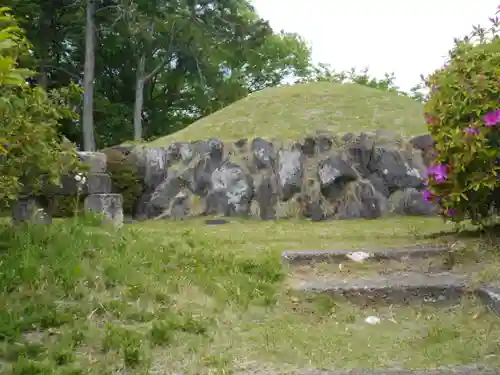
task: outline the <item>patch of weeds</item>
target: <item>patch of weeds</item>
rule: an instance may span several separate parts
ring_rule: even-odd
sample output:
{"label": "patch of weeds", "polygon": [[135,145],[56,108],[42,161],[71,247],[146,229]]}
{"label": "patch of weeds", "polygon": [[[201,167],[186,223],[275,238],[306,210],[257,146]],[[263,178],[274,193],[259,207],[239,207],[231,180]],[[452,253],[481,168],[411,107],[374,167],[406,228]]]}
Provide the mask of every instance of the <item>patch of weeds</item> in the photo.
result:
{"label": "patch of weeds", "polygon": [[184,313],[182,314],[177,314],[173,312],[168,312],[163,315],[162,318],[153,322],[149,335],[152,343],[157,346],[163,346],[172,344],[176,332],[181,332],[189,334],[204,336],[208,336],[208,330],[212,322],[211,320],[202,318],[202,317]]}
{"label": "patch of weeds", "polygon": [[87,336],[87,332],[84,328],[78,327],[76,327],[71,330],[71,339],[73,343],[73,346],[76,347],[83,343],[86,340]]}
{"label": "patch of weeds", "polygon": [[62,347],[55,349],[51,354],[51,357],[57,366],[61,366],[66,365],[71,363],[75,360],[75,356],[72,348]]}
{"label": "patch of weeds", "polygon": [[229,356],[222,354],[210,355],[203,357],[202,362],[205,367],[214,369],[218,370],[217,374],[228,374],[231,372],[227,369],[231,368],[232,360]]}
{"label": "patch of weeds", "polygon": [[126,301],[121,300],[117,299],[112,300],[99,302],[99,304],[103,311],[104,311],[109,314],[114,318],[118,319],[122,319],[129,309],[129,303]]}
{"label": "patch of weeds", "polygon": [[9,361],[17,361],[20,357],[24,358],[36,360],[41,358],[45,356],[47,352],[46,346],[40,343],[27,343],[29,342],[21,343],[16,342],[14,343],[5,343],[2,350],[1,357]]}
{"label": "patch of weeds", "polygon": [[162,321],[155,321],[152,325],[150,332],[150,339],[152,344],[156,346],[165,346],[170,344],[173,340],[175,332],[175,328],[168,322]]}
{"label": "patch of weeds", "polygon": [[102,344],[102,350],[105,352],[114,351],[118,352],[122,355],[125,366],[132,368],[143,366],[149,361],[149,355],[144,334],[134,330],[114,325],[108,325],[105,334]]}
{"label": "patch of weeds", "polygon": [[191,315],[180,315],[176,323],[177,329],[183,332],[198,335],[206,335],[208,331],[208,327],[210,322],[204,320],[200,317],[195,316]]}
{"label": "patch of weeds", "polygon": [[140,298],[141,296],[149,294],[149,291],[143,286],[145,285],[137,284],[132,284],[128,283],[127,286],[126,297],[132,300],[136,300]]}
{"label": "patch of weeds", "polygon": [[68,365],[74,362],[76,358],[75,353],[75,349],[81,344],[82,344],[85,338],[85,333],[80,329],[76,327],[72,329],[68,329],[62,334],[53,341],[57,341],[50,353],[51,359],[59,366]]}
{"label": "patch of weeds", "polygon": [[60,306],[51,300],[53,296],[39,295],[24,296],[20,295],[18,299],[9,304],[10,309],[2,309],[0,312],[0,340],[13,340],[19,337],[20,333],[37,329],[46,329],[60,326],[73,321],[75,316],[74,312],[70,306]]}
{"label": "patch of weeds", "polygon": [[431,345],[445,341],[453,340],[459,338],[461,334],[459,329],[452,326],[442,327],[436,324],[429,327],[427,332],[423,339],[425,341],[425,345]]}
{"label": "patch of weeds", "polygon": [[320,294],[318,295],[313,297],[311,301],[316,310],[319,314],[328,316],[334,314],[336,311],[337,304],[335,302],[331,297],[324,294]]}
{"label": "patch of weeds", "polygon": [[157,303],[165,305],[170,305],[171,303],[171,298],[164,292],[156,291],[158,292],[154,292],[154,301]]}
{"label": "patch of weeds", "polygon": [[143,310],[135,309],[131,311],[127,311],[124,316],[124,319],[128,321],[139,322],[143,323],[148,322],[150,322],[155,319],[155,313],[156,312]]}
{"label": "patch of weeds", "polygon": [[155,319],[156,313],[155,311],[152,311],[145,308],[141,307],[141,300],[133,301],[135,302],[119,299],[112,299],[114,300],[103,301],[98,304],[100,314],[104,313],[116,319],[122,320],[130,322],[149,322]]}
{"label": "patch of weeds", "polygon": [[40,361],[29,359],[24,357],[20,357],[12,366],[11,375],[56,375],[56,365],[51,360],[47,359]]}

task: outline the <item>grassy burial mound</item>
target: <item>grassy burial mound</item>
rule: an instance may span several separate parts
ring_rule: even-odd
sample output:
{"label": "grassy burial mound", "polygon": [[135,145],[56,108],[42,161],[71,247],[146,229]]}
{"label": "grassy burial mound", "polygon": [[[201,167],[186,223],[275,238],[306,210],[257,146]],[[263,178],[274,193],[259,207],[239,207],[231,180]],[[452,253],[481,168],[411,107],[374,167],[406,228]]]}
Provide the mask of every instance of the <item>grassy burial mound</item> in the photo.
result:
{"label": "grassy burial mound", "polygon": [[167,146],[176,141],[190,141],[216,137],[226,141],[233,141],[245,138],[251,139],[256,137],[285,140],[297,140],[318,130],[327,130],[335,134],[350,132],[358,133],[362,131],[387,130],[395,132],[402,136],[418,135],[426,131],[422,104],[412,99],[368,87],[354,84],[310,83],[268,89],[255,93],[195,122],[183,130],[151,142],[147,146],[156,147]]}
{"label": "grassy burial mound", "polygon": [[[250,215],[267,219],[301,216],[322,219],[332,217],[339,218],[376,217],[383,216],[391,205],[385,201],[395,190],[407,191],[403,197],[395,196],[396,201],[422,200],[421,193],[404,190],[423,187],[423,180],[419,176],[407,177],[418,169],[419,175],[423,175],[425,171],[420,150],[414,150],[404,138],[426,132],[422,104],[412,99],[364,86],[352,84],[310,83],[269,89],[256,93],[196,122],[179,132],[156,140],[142,147],[129,148],[130,155],[125,158],[147,176],[158,175],[158,183],[152,183],[145,177],[146,194],[133,194],[132,200],[127,198],[128,206],[137,209],[130,214],[138,218],[150,218],[162,215],[181,218],[203,214],[216,215],[234,211],[243,216]],[[344,186],[353,181],[343,193],[345,204],[325,190],[325,186],[334,182]],[[382,207],[382,211],[372,214],[359,207],[359,201],[368,207]],[[226,200],[227,196],[238,196],[237,208]],[[221,179],[228,182],[223,186],[216,182]],[[376,190],[385,196],[379,199]],[[394,184],[395,180],[407,182]],[[279,202],[290,202],[286,206]]]}

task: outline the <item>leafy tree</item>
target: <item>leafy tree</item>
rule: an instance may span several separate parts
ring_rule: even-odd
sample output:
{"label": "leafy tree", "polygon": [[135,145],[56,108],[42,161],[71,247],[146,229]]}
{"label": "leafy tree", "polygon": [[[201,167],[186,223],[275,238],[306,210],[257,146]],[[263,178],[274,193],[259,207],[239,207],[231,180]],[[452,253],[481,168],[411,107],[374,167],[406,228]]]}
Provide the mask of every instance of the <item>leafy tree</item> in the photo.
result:
{"label": "leafy tree", "polygon": [[[17,25],[8,8],[0,8],[0,87],[2,94],[0,102],[0,116],[2,123],[0,130],[0,137],[2,144],[0,151],[2,159],[0,166],[0,198],[2,202],[13,199],[20,193],[26,189],[36,189],[41,187],[42,180],[41,176],[45,177],[48,182],[57,183],[62,171],[74,163],[71,150],[64,150],[60,144],[57,132],[58,121],[65,116],[71,117],[72,113],[64,105],[66,96],[72,88],[58,91],[54,90],[48,93],[39,87],[30,87],[26,80],[36,73],[18,67],[17,61],[28,54],[30,46],[22,30]],[[63,150],[70,158],[61,158]]]}
{"label": "leafy tree", "polygon": [[[310,50],[302,39],[295,34],[274,33],[266,22],[261,19],[247,0],[209,0],[196,2],[188,0],[95,0],[96,7],[95,18],[96,45],[95,66],[95,91],[93,114],[96,144],[100,148],[133,139],[133,125],[135,121],[136,137],[148,139],[176,131],[197,119],[227,105],[251,92],[278,84],[288,75],[303,75],[310,61]],[[73,81],[83,83],[85,52],[85,2],[70,0],[29,0],[29,4],[20,0],[4,0],[16,12],[33,44],[33,54],[22,64],[37,71],[36,82],[45,81],[48,88],[64,87]],[[69,138],[79,144],[83,143],[81,125],[66,120],[60,130]],[[82,111],[82,100],[78,103],[78,112]]]}
{"label": "leafy tree", "polygon": [[335,72],[328,64],[320,63],[316,65],[311,65],[307,74],[298,81],[303,82],[318,82],[347,83],[353,83],[370,87],[385,91],[392,92],[403,96],[407,96],[415,100],[422,102],[424,101],[425,97],[421,90],[423,88],[420,84],[416,85],[410,89],[410,92],[403,92],[395,83],[395,77],[394,73],[385,73],[384,78],[379,79],[370,75],[368,67],[358,72],[354,67],[348,71]]}

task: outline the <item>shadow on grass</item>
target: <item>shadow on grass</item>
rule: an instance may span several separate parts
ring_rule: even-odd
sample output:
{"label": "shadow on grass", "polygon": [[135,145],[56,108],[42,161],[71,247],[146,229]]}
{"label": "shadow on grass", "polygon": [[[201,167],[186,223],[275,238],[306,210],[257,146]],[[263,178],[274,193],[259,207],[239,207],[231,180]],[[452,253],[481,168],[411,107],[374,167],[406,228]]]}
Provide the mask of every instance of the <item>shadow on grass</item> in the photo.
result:
{"label": "shadow on grass", "polygon": [[484,228],[464,229],[460,230],[458,229],[447,231],[441,231],[434,233],[422,235],[421,238],[426,239],[432,239],[449,238],[453,237],[459,239],[476,239],[489,240],[494,242],[497,241],[500,245],[500,224],[495,224]]}

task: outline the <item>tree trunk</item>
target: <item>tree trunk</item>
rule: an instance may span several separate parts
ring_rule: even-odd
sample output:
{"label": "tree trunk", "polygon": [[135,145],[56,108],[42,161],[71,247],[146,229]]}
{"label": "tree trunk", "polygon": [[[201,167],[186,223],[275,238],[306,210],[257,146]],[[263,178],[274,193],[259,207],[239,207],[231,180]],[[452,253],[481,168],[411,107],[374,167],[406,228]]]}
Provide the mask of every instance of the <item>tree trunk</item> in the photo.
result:
{"label": "tree trunk", "polygon": [[142,54],[139,59],[137,68],[137,72],[135,92],[134,113],[133,121],[134,137],[134,141],[141,141],[143,136],[142,127],[142,111],[144,96],[144,88],[146,79],[145,74],[145,68],[146,58],[144,54]]}
{"label": "tree trunk", "polygon": [[84,92],[82,124],[83,138],[83,147],[85,151],[95,151],[95,142],[93,120],[93,107],[94,85],[95,50],[95,44],[94,40],[95,34],[94,20],[95,8],[95,0],[87,0],[86,17],[85,44],[84,82]]}

